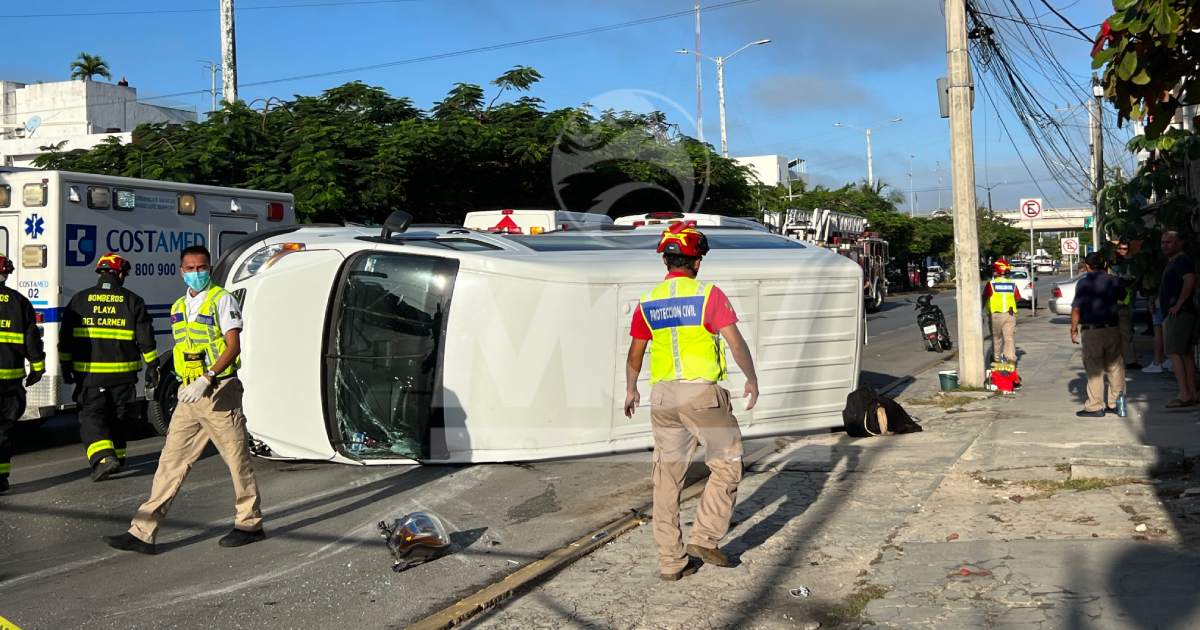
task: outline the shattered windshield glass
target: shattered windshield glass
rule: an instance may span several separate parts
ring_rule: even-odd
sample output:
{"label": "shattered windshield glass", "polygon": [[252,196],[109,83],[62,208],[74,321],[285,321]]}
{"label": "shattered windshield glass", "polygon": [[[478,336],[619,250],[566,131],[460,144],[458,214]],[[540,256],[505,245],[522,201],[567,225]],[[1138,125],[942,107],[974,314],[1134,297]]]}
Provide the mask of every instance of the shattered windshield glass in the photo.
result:
{"label": "shattered windshield glass", "polygon": [[457,268],[456,260],[403,254],[362,252],[346,264],[336,302],[327,363],[327,386],[331,387],[329,422],[334,446],[347,456],[357,459],[399,458],[423,459],[429,457],[431,425],[436,389],[440,383],[440,351],[445,318]]}

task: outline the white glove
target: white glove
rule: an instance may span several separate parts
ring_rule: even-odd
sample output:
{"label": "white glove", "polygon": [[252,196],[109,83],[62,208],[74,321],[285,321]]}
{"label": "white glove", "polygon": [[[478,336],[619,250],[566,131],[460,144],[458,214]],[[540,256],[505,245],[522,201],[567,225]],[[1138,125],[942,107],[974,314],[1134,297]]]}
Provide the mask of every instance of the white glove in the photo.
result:
{"label": "white glove", "polygon": [[211,382],[208,377],[202,375],[185,387],[179,392],[178,399],[180,403],[191,404],[200,400],[211,385]]}

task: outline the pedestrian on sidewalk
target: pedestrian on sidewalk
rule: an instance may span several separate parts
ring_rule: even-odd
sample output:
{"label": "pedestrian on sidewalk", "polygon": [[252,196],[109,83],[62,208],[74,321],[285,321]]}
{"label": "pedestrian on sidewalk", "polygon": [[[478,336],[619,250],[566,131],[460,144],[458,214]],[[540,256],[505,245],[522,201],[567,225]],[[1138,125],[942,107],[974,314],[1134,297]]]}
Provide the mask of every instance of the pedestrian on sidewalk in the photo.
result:
{"label": "pedestrian on sidewalk", "polygon": [[[1082,356],[1087,379],[1087,399],[1084,409],[1075,413],[1079,417],[1103,417],[1106,412],[1116,413],[1118,397],[1125,392],[1125,366],[1123,358],[1119,313],[1119,304],[1124,288],[1119,278],[1105,272],[1106,262],[1099,252],[1092,252],[1085,259],[1085,274],[1077,283],[1072,306],[1070,335],[1072,342],[1078,344],[1082,333]],[[1108,385],[1107,401],[1105,405],[1105,379]]]}
{"label": "pedestrian on sidewalk", "polygon": [[1146,298],[1151,306],[1152,329],[1154,338],[1154,358],[1151,364],[1142,369],[1142,373],[1160,374],[1173,368],[1165,352],[1163,326],[1165,314],[1156,295]]}
{"label": "pedestrian on sidewalk", "polygon": [[1007,362],[1016,364],[1018,358],[1015,340],[1015,332],[1017,303],[1023,299],[1015,283],[1007,277],[1012,268],[1006,259],[1002,258],[993,263],[993,277],[984,287],[983,297],[991,319],[992,343],[992,356],[994,362]]}
{"label": "pedestrian on sidewalk", "polygon": [[1118,306],[1119,327],[1122,340],[1123,359],[1127,370],[1139,370],[1143,367],[1137,359],[1136,349],[1134,345],[1133,312],[1137,291],[1137,281],[1131,270],[1130,245],[1128,241],[1123,239],[1117,244],[1115,260],[1110,272],[1122,280],[1123,290]]}
{"label": "pedestrian on sidewalk", "polygon": [[[753,409],[759,393],[752,356],[737,326],[737,315],[725,294],[714,285],[696,281],[702,258],[709,250],[706,237],[696,229],[678,221],[664,231],[657,249],[669,271],[665,280],[643,296],[631,319],[631,341],[627,361],[627,392],[624,407],[625,416],[632,417],[641,401],[637,384],[647,346],[650,350],[651,419],[654,447],[652,468],[653,494],[653,528],[661,579],[673,582],[696,572],[702,562],[725,568],[732,565],[717,545],[727,532],[742,472],[743,448],[739,426],[733,414],[729,391],[717,385],[726,378],[725,344],[745,376],[746,411]],[[678,507],[686,473],[698,444],[705,447],[705,462],[710,471],[686,548],[683,544]]]}
{"label": "pedestrian on sidewalk", "polygon": [[240,364],[242,318],[237,300],[210,279],[211,254],[202,246],[191,246],[182,250],[180,267],[187,290],[171,307],[171,327],[175,343],[172,353],[175,376],[178,380],[178,405],[173,413],[148,500],[139,507],[127,533],[104,538],[112,548],[148,554],[156,554],[156,536],[160,525],[191,468],[211,440],[229,469],[232,478],[236,511],[233,529],[219,540],[220,547],[237,547],[265,539],[257,483],[250,457],[242,405],[242,386],[236,375]]}
{"label": "pedestrian on sidewalk", "polygon": [[1178,396],[1167,403],[1166,408],[1190,407],[1197,404],[1195,379],[1196,369],[1194,350],[1196,343],[1197,312],[1193,298],[1196,286],[1196,277],[1194,263],[1183,251],[1183,242],[1177,231],[1166,231],[1161,238],[1161,246],[1168,260],[1160,286],[1160,307],[1165,310],[1164,329],[1164,349],[1173,367],[1178,386]]}

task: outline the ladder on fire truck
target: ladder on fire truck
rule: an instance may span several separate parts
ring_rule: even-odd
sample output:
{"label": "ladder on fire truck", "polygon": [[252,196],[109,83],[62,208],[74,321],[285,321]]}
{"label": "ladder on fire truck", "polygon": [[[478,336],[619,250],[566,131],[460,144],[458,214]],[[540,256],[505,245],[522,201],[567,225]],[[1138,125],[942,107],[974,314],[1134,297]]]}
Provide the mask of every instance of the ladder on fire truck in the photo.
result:
{"label": "ladder on fire truck", "polygon": [[781,221],[775,225],[781,224],[780,233],[789,237],[821,245],[833,243],[835,237],[841,241],[852,241],[867,231],[867,220],[863,217],[833,210],[820,208],[810,210],[788,209],[782,213]]}

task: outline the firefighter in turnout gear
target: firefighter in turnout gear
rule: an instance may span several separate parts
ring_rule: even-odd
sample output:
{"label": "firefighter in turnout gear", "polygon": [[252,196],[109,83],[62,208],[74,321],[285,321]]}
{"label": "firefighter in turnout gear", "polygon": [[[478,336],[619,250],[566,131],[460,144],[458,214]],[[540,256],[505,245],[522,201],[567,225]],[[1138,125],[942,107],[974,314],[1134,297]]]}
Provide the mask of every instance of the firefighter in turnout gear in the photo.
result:
{"label": "firefighter in turnout gear", "polygon": [[120,469],[125,457],[127,427],[136,422],[139,411],[135,401],[138,376],[144,362],[147,368],[146,381],[148,389],[156,384],[158,375],[156,345],[151,321],[142,298],[122,286],[130,269],[130,263],[116,254],[110,253],[100,258],[95,268],[98,278],[97,285],[74,295],[63,315],[59,354],[65,383],[75,383],[74,400],[79,408],[80,432],[94,481],[102,481]]}
{"label": "firefighter in turnout gear", "polygon": [[1015,283],[1008,276],[1012,268],[1005,259],[1001,258],[993,264],[993,277],[985,286],[983,297],[990,313],[993,350],[993,361],[1000,362],[1017,363],[1017,356],[1015,338],[1016,312],[1018,302],[1023,299]]}
{"label": "firefighter in turnout gear", "polygon": [[[647,346],[650,350],[651,422],[655,446],[652,465],[653,497],[653,530],[661,579],[672,582],[695,572],[702,562],[722,567],[732,566],[717,544],[727,532],[741,476],[743,450],[739,426],[733,414],[730,392],[717,384],[726,378],[725,344],[745,376],[746,411],[754,407],[758,394],[757,378],[749,349],[738,328],[736,314],[726,295],[716,286],[695,280],[703,257],[709,250],[706,237],[687,223],[677,222],[663,232],[658,248],[668,269],[667,278],[642,297],[631,323],[632,340],[627,360],[627,390],[624,411],[631,418],[641,402],[637,384]],[[703,444],[706,464],[710,472],[686,547],[680,530],[679,503],[685,475],[696,447]]]}
{"label": "firefighter in turnout gear", "polygon": [[[41,334],[32,305],[26,297],[6,286],[7,279],[14,269],[13,264],[6,256],[0,254],[0,493],[8,490],[12,453],[8,435],[25,410],[25,389],[40,381],[45,369],[45,357]],[[27,360],[31,368],[26,374]]]}

